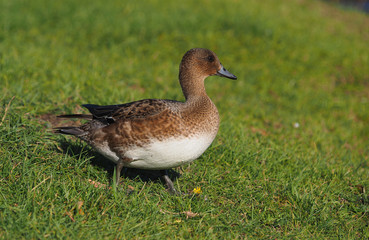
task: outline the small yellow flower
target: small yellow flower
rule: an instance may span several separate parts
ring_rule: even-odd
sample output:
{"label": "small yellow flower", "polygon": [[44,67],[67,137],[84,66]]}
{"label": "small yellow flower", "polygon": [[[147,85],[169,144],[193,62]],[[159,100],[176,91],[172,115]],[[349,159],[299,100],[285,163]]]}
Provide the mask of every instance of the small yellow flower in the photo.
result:
{"label": "small yellow flower", "polygon": [[201,187],[197,187],[193,189],[193,193],[196,194],[201,194],[202,192]]}

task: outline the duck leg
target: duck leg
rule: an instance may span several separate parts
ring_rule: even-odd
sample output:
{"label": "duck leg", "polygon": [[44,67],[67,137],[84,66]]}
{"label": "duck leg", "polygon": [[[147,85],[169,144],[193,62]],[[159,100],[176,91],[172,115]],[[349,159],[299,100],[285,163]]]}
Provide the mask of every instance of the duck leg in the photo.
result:
{"label": "duck leg", "polygon": [[115,170],[116,172],[115,171],[116,179],[116,185],[119,185],[120,179],[120,174],[122,169],[124,165],[124,161],[121,157],[117,163]]}
{"label": "duck leg", "polygon": [[162,176],[162,177],[166,183],[167,186],[170,193],[174,195],[178,195],[178,193],[175,188],[173,183],[169,177],[168,174],[168,170],[161,170]]}

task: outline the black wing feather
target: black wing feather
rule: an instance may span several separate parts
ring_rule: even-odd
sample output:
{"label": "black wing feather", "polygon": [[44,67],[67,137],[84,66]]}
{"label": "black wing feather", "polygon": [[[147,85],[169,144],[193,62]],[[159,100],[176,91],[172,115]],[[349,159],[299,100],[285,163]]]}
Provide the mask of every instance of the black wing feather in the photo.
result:
{"label": "black wing feather", "polygon": [[157,114],[168,108],[168,103],[173,101],[168,100],[148,99],[142,100],[123,104],[115,105],[109,105],[103,106],[92,104],[87,104],[81,105],[86,108],[90,111],[94,119],[100,120],[104,119],[110,124],[120,119],[129,119],[142,118]]}
{"label": "black wing feather", "polygon": [[103,106],[92,104],[84,104],[82,106],[88,109],[92,115],[96,118],[104,118],[109,117],[116,111],[121,107],[125,107],[123,106],[127,104],[113,105],[109,105]]}

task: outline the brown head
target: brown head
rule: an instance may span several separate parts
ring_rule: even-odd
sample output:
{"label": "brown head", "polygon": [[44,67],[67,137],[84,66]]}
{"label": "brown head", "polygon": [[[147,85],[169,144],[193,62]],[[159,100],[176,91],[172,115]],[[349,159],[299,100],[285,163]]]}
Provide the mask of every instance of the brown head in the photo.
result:
{"label": "brown head", "polygon": [[179,78],[182,89],[187,100],[192,95],[202,95],[206,94],[204,86],[204,80],[209,76],[216,75],[236,80],[238,78],[223,67],[215,53],[207,49],[199,48],[195,48],[188,51],[183,57],[180,66]]}

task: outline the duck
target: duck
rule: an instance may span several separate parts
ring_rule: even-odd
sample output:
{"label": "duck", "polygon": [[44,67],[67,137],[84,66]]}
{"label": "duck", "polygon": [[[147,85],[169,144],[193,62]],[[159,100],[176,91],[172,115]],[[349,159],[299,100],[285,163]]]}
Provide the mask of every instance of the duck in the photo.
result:
{"label": "duck", "polygon": [[150,170],[160,170],[170,193],[176,193],[173,182],[168,176],[168,170],[191,162],[200,157],[211,144],[217,135],[220,121],[218,110],[207,94],[204,85],[204,80],[210,76],[219,76],[235,80],[238,78],[223,67],[216,54],[210,50],[202,48],[193,48],[185,53],[180,63],[179,70],[179,81],[185,101],[157,99],[147,99],[121,104],[104,106],[92,104],[81,105],[88,110],[90,114],[75,114],[59,115],[60,118],[72,118],[88,120],[80,126],[66,126],[55,128],[54,132],[59,134],[72,135],[84,141],[99,153],[116,164],[115,171],[115,183],[119,185],[120,174],[123,167]]}

